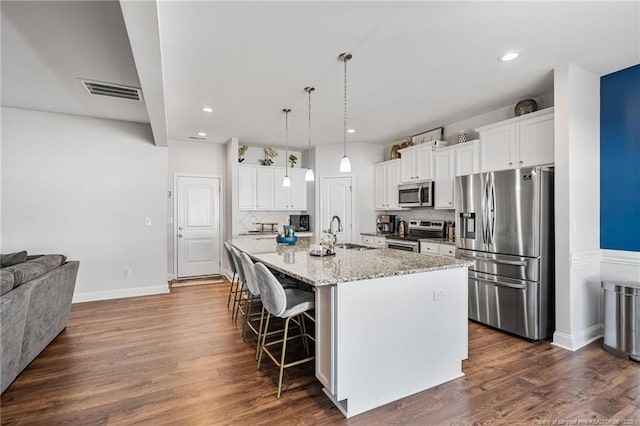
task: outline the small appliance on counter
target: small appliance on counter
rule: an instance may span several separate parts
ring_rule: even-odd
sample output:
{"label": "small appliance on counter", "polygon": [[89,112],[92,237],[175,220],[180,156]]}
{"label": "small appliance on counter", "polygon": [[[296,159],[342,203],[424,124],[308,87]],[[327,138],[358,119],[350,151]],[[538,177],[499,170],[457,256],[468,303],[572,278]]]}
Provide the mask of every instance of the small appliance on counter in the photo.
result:
{"label": "small appliance on counter", "polygon": [[440,220],[410,220],[406,227],[407,229],[404,235],[395,235],[386,237],[386,248],[391,249],[415,252],[419,252],[420,248],[420,239],[425,238],[443,238],[445,234],[445,222]]}
{"label": "small appliance on counter", "polygon": [[295,227],[291,225],[283,225],[284,232],[281,236],[280,233],[276,238],[277,244],[295,244],[298,242],[298,238],[295,234]]}
{"label": "small appliance on counter", "polygon": [[377,218],[376,229],[378,233],[388,234],[392,234],[396,232],[396,215],[379,215]]}
{"label": "small appliance on counter", "polygon": [[289,215],[289,224],[295,227],[295,230],[299,232],[307,232],[311,231],[310,226],[310,215]]}

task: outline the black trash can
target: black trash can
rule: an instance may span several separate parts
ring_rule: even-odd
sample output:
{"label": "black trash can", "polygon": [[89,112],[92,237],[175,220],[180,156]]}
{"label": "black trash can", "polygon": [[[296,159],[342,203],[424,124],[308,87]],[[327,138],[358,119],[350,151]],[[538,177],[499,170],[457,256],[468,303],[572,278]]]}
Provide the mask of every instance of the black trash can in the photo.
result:
{"label": "black trash can", "polygon": [[640,282],[625,282],[603,281],[601,286],[604,290],[604,349],[616,355],[636,361],[640,361]]}

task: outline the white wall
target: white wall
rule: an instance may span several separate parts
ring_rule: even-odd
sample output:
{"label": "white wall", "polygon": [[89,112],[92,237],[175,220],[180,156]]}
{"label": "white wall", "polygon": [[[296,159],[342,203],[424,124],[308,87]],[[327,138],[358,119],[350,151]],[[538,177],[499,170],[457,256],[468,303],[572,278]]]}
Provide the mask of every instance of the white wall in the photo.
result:
{"label": "white wall", "polygon": [[554,344],[571,350],[575,350],[602,336],[601,290],[600,285],[599,216],[599,163],[600,82],[599,77],[572,64],[563,64],[554,70],[555,125],[555,201],[556,275],[556,330],[553,338]]}
{"label": "white wall", "polygon": [[[2,253],[25,249],[30,253],[62,253],[72,260],[80,260],[80,267],[73,301],[95,300],[167,292],[166,223],[167,214],[166,207],[167,149],[154,146],[150,126],[145,124],[99,119],[2,107]],[[124,278],[124,269],[131,269],[132,277]],[[151,218],[151,226],[145,226],[145,218]]]}
{"label": "white wall", "polygon": [[[168,147],[168,165],[167,190],[172,192],[172,197],[167,199],[167,210],[169,218],[173,218],[175,197],[174,178],[176,174],[187,174],[212,176],[224,178],[226,173],[226,149],[225,145],[207,143],[192,141],[186,141],[170,140]],[[175,224],[167,222],[167,251],[168,273],[170,279],[174,278],[174,244]],[[222,231],[222,239],[226,238],[224,221],[221,225]],[[222,193],[221,201],[225,203],[226,197]],[[225,211],[223,205],[220,213]]]}
{"label": "white wall", "polygon": [[[351,161],[352,169],[354,205],[352,234],[354,242],[360,241],[360,232],[367,232],[372,230],[375,225],[376,218],[379,212],[374,210],[374,188],[373,165],[383,160],[385,149],[384,145],[365,143],[348,143],[347,153]],[[317,186],[322,177],[330,177],[349,176],[339,172],[339,164],[343,154],[343,144],[337,144],[314,146],[309,158],[315,160],[314,169]],[[320,223],[320,194],[316,189],[312,222],[315,233],[323,227]],[[325,229],[329,224],[324,224]]]}

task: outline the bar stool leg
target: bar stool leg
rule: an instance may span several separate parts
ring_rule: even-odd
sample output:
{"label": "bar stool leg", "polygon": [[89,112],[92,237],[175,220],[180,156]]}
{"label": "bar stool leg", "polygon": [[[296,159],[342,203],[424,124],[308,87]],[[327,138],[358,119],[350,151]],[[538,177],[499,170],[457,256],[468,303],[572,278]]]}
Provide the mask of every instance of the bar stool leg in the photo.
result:
{"label": "bar stool leg", "polygon": [[256,346],[256,352],[255,359],[258,360],[258,357],[260,350],[261,345],[263,328],[264,316],[266,310],[263,305],[261,312],[260,322],[258,336],[258,342]]}
{"label": "bar stool leg", "polygon": [[300,314],[300,319],[302,328],[301,332],[302,332],[303,345],[306,351],[308,357],[310,354],[309,345],[307,335],[306,327],[305,318],[304,314]]}
{"label": "bar stool leg", "polygon": [[232,294],[234,295],[234,299],[235,297],[235,293],[234,289],[235,285],[236,272],[234,272],[231,282],[230,287],[228,298],[227,308],[229,308],[230,303]]}
{"label": "bar stool leg", "polygon": [[240,285],[240,290],[236,292],[236,296],[234,299],[234,311],[232,317],[234,322],[237,321],[237,318],[240,304],[242,300],[242,296],[245,291],[245,282],[242,282],[241,287]]}
{"label": "bar stool leg", "polygon": [[265,326],[259,353],[257,368],[258,369],[260,368],[261,362],[262,357],[267,334],[268,332],[269,323],[270,317],[271,316],[269,312],[267,312],[267,317],[265,322]]}
{"label": "bar stool leg", "polygon": [[279,399],[281,395],[283,375],[285,362],[286,350],[288,334],[289,323],[292,317],[288,317],[285,321],[284,330],[283,344],[282,351],[280,366],[279,378],[278,387],[277,399]]}
{"label": "bar stool leg", "polygon": [[244,340],[246,336],[246,332],[248,323],[252,310],[253,303],[254,297],[250,295],[248,302],[247,301],[248,307],[247,306],[246,309],[244,320],[243,327],[242,339]]}

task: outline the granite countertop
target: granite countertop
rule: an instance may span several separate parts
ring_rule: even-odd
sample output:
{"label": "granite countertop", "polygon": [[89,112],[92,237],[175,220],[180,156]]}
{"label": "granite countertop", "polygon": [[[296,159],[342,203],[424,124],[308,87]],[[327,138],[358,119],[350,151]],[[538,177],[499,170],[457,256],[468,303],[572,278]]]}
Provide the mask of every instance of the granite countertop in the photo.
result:
{"label": "granite countertop", "polygon": [[455,245],[455,239],[451,239],[443,237],[439,238],[422,238],[418,241],[423,242],[433,243],[456,246]]}
{"label": "granite countertop", "polygon": [[315,286],[331,285],[337,283],[379,278],[392,276],[466,267],[471,266],[473,262],[447,257],[428,255],[397,250],[377,249],[360,251],[354,250],[336,249],[336,256],[315,257],[308,254],[309,245],[316,241],[312,238],[300,238],[298,244],[289,246],[275,244],[273,240],[257,240],[235,239],[231,243],[240,250],[246,252],[253,258],[278,271]]}

